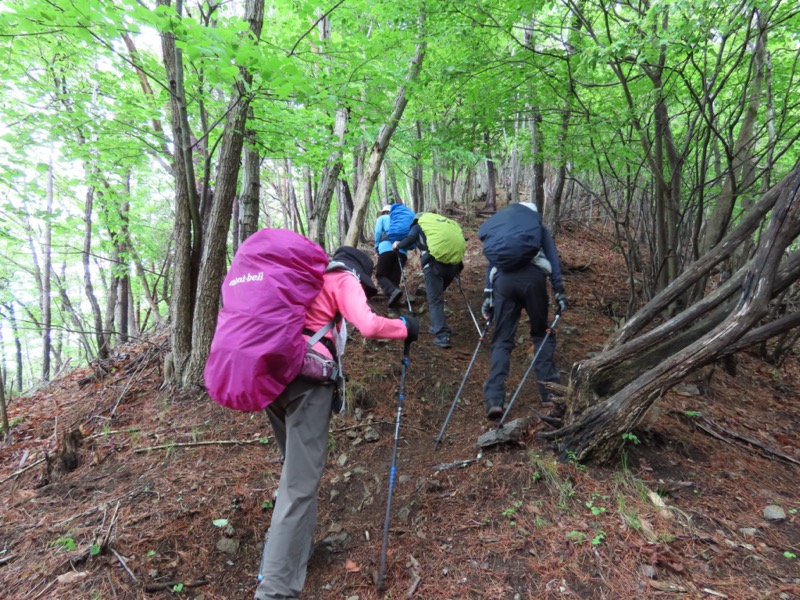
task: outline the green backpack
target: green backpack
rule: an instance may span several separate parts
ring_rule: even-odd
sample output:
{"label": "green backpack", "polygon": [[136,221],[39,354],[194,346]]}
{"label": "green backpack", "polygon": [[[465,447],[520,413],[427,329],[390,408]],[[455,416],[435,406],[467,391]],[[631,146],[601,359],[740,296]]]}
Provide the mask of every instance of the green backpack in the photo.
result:
{"label": "green backpack", "polygon": [[428,251],[438,261],[445,264],[457,264],[461,262],[465,254],[466,242],[461,228],[455,221],[434,213],[423,213],[418,215],[417,221],[425,235]]}

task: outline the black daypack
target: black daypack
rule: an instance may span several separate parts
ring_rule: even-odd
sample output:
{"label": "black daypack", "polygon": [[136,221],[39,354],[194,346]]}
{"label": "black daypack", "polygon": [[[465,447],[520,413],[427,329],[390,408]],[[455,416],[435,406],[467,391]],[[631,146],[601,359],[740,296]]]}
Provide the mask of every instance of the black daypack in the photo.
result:
{"label": "black daypack", "polygon": [[517,270],[530,263],[540,250],[542,243],[542,223],[539,213],[521,204],[512,204],[495,214],[480,227],[478,235],[483,244],[483,253],[491,265],[505,272]]}

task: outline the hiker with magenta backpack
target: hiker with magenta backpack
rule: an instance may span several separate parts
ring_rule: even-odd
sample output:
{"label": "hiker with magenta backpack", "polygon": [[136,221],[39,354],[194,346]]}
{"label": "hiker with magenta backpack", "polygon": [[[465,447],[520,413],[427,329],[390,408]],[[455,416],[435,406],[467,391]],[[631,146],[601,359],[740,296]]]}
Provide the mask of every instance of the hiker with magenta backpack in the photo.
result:
{"label": "hiker with magenta backpack", "polygon": [[533,366],[536,374],[540,401],[544,407],[551,407],[551,393],[542,383],[547,382],[560,382],[560,374],[554,363],[556,342],[554,333],[548,330],[548,310],[547,277],[551,282],[559,314],[567,309],[559,258],[551,233],[543,223],[534,203],[522,203],[511,205],[496,213],[480,227],[478,235],[483,244],[483,252],[489,263],[487,271],[482,314],[488,320],[494,320],[494,331],[491,347],[491,366],[489,375],[484,385],[484,399],[487,419],[496,420],[502,418],[505,399],[505,381],[509,372],[511,354],[522,309],[526,309],[530,322],[530,330],[537,352]]}
{"label": "hiker with magenta backpack", "polygon": [[433,343],[442,348],[450,348],[452,344],[452,332],[447,324],[444,309],[444,292],[463,269],[462,260],[465,254],[466,242],[460,226],[454,221],[433,212],[417,214],[406,238],[392,245],[396,253],[416,246],[420,251],[420,261],[422,265],[431,323],[428,331],[434,335]]}
{"label": "hiker with magenta backpack", "polygon": [[344,407],[338,389],[343,380],[341,362],[347,336],[346,321],[352,323],[365,338],[417,340],[419,325],[412,315],[393,320],[375,315],[366,300],[378,292],[371,278],[373,262],[364,252],[352,247],[340,247],[330,260],[321,247],[291,230],[263,229],[249,237],[238,250],[223,284],[223,302],[204,375],[208,394],[220,404],[240,410],[252,411],[265,409],[284,460],[277,495],[261,563],[256,600],[298,598],[304,585],[317,517],[317,490],[326,464],[331,413]]}
{"label": "hiker with magenta backpack", "polygon": [[396,254],[392,251],[393,242],[402,240],[407,236],[415,215],[411,209],[400,203],[383,206],[375,225],[375,246],[378,257],[376,271],[376,277],[378,284],[387,298],[387,306],[391,309],[397,308],[400,304],[400,298],[402,294],[400,287],[402,272],[407,260],[407,250],[403,250]]}

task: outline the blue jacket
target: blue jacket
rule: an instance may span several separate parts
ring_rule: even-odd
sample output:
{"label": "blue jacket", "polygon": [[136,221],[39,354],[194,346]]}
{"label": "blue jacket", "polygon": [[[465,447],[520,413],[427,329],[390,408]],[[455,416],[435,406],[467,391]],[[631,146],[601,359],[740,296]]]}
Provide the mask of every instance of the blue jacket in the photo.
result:
{"label": "blue jacket", "polygon": [[[375,224],[375,247],[378,254],[382,254],[386,252],[392,251],[392,242],[387,239],[382,241],[381,240],[384,234],[388,232],[390,221],[390,215],[385,214],[378,217]],[[401,250],[402,254],[407,254],[407,250]]]}

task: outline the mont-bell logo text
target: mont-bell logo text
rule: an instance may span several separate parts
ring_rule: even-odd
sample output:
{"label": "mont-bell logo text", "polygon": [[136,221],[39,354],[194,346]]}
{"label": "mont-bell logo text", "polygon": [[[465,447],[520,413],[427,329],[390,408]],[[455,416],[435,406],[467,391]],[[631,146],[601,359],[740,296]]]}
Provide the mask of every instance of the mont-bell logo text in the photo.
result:
{"label": "mont-bell logo text", "polygon": [[250,282],[255,281],[260,281],[264,279],[264,275],[263,271],[256,274],[249,273],[233,279],[229,282],[228,286],[234,286],[238,284]]}

